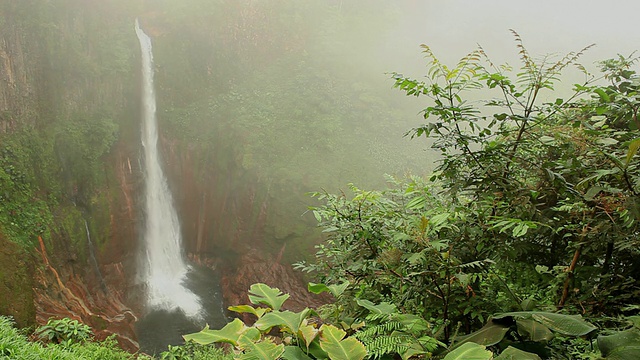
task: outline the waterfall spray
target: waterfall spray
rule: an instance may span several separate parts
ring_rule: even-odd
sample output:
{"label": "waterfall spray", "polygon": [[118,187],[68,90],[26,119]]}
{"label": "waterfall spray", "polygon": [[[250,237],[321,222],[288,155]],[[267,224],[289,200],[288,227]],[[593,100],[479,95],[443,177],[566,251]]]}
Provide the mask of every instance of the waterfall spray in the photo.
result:
{"label": "waterfall spray", "polygon": [[170,310],[181,309],[189,318],[202,318],[202,307],[198,297],[183,285],[188,269],[182,249],[180,225],[167,182],[161,166],[157,144],[158,136],[157,132],[156,105],[153,78],[153,59],[151,39],[142,31],[136,18],[135,28],[142,52],[142,73],[143,77],[142,92],[142,142],[144,150],[145,206],[144,252],[142,256],[143,276],[147,289],[147,307],[152,310]]}

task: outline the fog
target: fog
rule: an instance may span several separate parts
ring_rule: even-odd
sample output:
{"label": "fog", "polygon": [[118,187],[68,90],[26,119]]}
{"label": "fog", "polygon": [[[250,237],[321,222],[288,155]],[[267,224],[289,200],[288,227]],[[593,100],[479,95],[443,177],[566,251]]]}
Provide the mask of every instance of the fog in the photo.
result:
{"label": "fog", "polygon": [[[246,140],[262,149],[244,149],[244,164],[248,167],[261,167],[264,173],[279,167],[281,176],[291,172],[291,165],[302,172],[311,161],[325,162],[307,173],[316,180],[308,182],[306,190],[324,187],[334,190],[352,181],[367,186],[380,186],[384,181],[382,174],[429,173],[435,159],[424,140],[410,141],[402,135],[422,122],[420,111],[427,105],[427,99],[406,98],[400,91],[393,89],[389,73],[395,71],[418,79],[426,73],[426,67],[420,44],[427,44],[444,63],[454,64],[459,58],[481,45],[494,63],[507,62],[517,68],[519,59],[511,29],[517,31],[531,55],[563,54],[596,43],[580,60],[591,72],[597,73],[596,61],[632,53],[640,39],[640,33],[635,28],[634,16],[640,6],[630,1],[605,5],[592,1],[539,1],[535,2],[499,0],[483,1],[402,1],[358,1],[292,2],[260,1],[231,3],[152,1],[146,2],[147,22],[157,29],[157,42],[173,36],[173,41],[187,42],[179,51],[181,58],[169,63],[166,58],[177,54],[159,53],[159,77],[171,91],[162,106],[174,109],[204,98],[199,87],[210,88],[218,81],[217,91],[210,97],[219,99],[224,86],[230,84],[228,95],[248,96],[229,107],[247,112],[228,114],[234,125],[248,131],[259,130]],[[584,76],[569,68],[565,82],[557,87],[559,94],[566,94],[575,83],[584,81]],[[238,119],[255,111],[266,117],[243,125]],[[186,74],[203,81],[179,89],[175,83],[184,80]],[[196,65],[186,73],[178,68],[186,63],[205,62],[199,70]],[[200,76],[205,67],[210,76]],[[381,105],[382,109],[371,109],[372,104]],[[257,124],[259,129],[246,128]],[[285,156],[288,164],[280,163]]]}
{"label": "fog", "polygon": [[[410,2],[418,7],[420,11],[409,13],[404,27],[400,27],[397,34],[405,39],[403,48],[410,48],[412,43],[426,43],[445,61],[454,61],[480,44],[491,56],[512,62],[516,59],[513,38],[508,30],[512,29],[519,33],[532,54],[564,53],[579,50],[593,42],[597,46],[584,56],[583,61],[588,64],[594,61],[614,56],[618,53],[627,55],[637,50],[637,46],[640,41],[640,32],[637,28],[636,14],[640,11],[640,4],[632,1],[614,1],[606,4],[591,0],[582,1],[570,0],[557,1],[543,0],[534,2],[501,0],[477,1],[455,0],[439,2]],[[420,62],[418,55],[412,57],[414,66]]]}
{"label": "fog", "polygon": [[[264,237],[301,247],[290,254],[308,251],[308,236],[302,235],[316,223],[311,216],[302,217],[311,201],[305,193],[325,189],[332,192],[344,190],[349,182],[363,188],[384,188],[387,174],[402,176],[409,174],[424,176],[431,172],[438,160],[425,138],[410,140],[402,135],[425,122],[420,113],[429,103],[427,98],[408,97],[393,87],[391,71],[421,79],[427,70],[420,43],[428,45],[443,63],[455,64],[459,58],[481,46],[495,64],[508,63],[517,69],[519,65],[518,51],[511,29],[520,35],[529,53],[535,57],[551,54],[560,57],[569,52],[577,52],[595,43],[579,60],[592,73],[598,73],[596,61],[633,53],[640,39],[640,32],[635,29],[634,15],[640,6],[630,1],[604,6],[594,1],[442,1],[276,1],[212,2],[197,0],[178,2],[165,0],[147,3],[140,20],[154,38],[157,65],[160,129],[188,145],[189,151],[217,175],[226,177],[241,195],[244,191],[237,188],[262,188],[268,195],[270,222]],[[585,77],[575,69],[569,68],[554,92],[540,95],[559,97],[571,92],[574,83],[584,82]],[[230,172],[229,162],[240,168]],[[212,174],[203,172],[201,176],[205,179]]]}
{"label": "fog", "polygon": [[[0,1],[0,71],[0,138],[24,156],[7,163],[23,172],[22,191],[9,182],[1,183],[0,193],[15,195],[5,208],[30,210],[37,199],[42,207],[32,211],[4,212],[0,224],[8,237],[19,238],[32,250],[33,226],[55,229],[50,239],[56,249],[67,249],[74,263],[83,264],[85,229],[80,220],[85,214],[97,247],[99,264],[132,264],[137,231],[145,225],[139,192],[144,181],[140,121],[141,54],[134,31],[134,18],[153,42],[153,68],[161,161],[180,221],[185,253],[205,264],[211,264],[227,282],[200,286],[207,292],[220,284],[220,297],[233,293],[244,296],[250,282],[259,282],[273,263],[284,273],[268,272],[274,281],[298,280],[289,264],[313,254],[313,245],[323,238],[308,207],[317,204],[307,193],[317,191],[341,192],[352,183],[364,189],[381,189],[387,185],[385,174],[427,176],[439,160],[425,138],[410,140],[403,134],[424,122],[420,111],[430,105],[427,98],[408,97],[393,87],[392,71],[420,79],[428,72],[420,44],[427,44],[444,64],[453,64],[480,44],[494,63],[519,66],[518,50],[511,29],[519,34],[531,55],[564,54],[595,44],[580,60],[592,73],[597,73],[596,61],[633,53],[640,44],[638,21],[640,3],[630,1],[524,0],[120,0]],[[556,93],[565,94],[585,77],[569,68]],[[125,268],[126,276],[132,278],[137,269]],[[223,308],[216,289],[216,297],[215,308]],[[121,272],[112,285],[122,286]]]}

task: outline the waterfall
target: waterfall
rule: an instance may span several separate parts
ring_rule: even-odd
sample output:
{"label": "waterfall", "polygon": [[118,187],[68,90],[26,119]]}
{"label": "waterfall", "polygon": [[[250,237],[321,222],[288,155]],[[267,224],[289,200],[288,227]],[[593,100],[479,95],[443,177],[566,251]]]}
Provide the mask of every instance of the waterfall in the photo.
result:
{"label": "waterfall", "polygon": [[90,257],[90,261],[93,267],[96,274],[99,279],[102,291],[106,294],[109,293],[100,270],[95,254],[94,245],[93,245],[87,221],[84,218],[84,222]]}
{"label": "waterfall", "polygon": [[157,144],[158,136],[157,132],[156,105],[153,78],[153,60],[151,39],[140,28],[136,18],[135,28],[142,52],[142,73],[143,77],[142,92],[142,142],[144,150],[145,198],[145,212],[144,251],[142,255],[143,279],[146,284],[147,296],[147,307],[151,310],[182,310],[189,318],[201,318],[203,314],[199,298],[183,285],[189,269],[185,261],[182,249],[180,224],[160,161]]}

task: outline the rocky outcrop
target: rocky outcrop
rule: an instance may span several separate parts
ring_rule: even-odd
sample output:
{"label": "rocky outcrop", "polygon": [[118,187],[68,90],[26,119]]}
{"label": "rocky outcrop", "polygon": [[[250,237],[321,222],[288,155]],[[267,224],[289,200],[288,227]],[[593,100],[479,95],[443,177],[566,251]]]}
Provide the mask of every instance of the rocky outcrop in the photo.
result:
{"label": "rocky outcrop", "polygon": [[259,250],[253,249],[241,255],[235,264],[222,269],[222,277],[221,284],[225,306],[246,304],[250,304],[247,293],[251,285],[257,283],[263,283],[279,289],[290,296],[283,306],[284,309],[297,312],[307,308],[316,308],[331,301],[331,297],[325,294],[317,295],[308,292],[306,283],[299,272],[295,271],[289,264],[282,264],[277,257],[272,257]]}
{"label": "rocky outcrop", "polygon": [[[117,263],[104,267],[106,281],[101,282],[101,286],[91,286],[85,277],[73,271],[72,266],[64,266],[58,269],[52,265],[47,254],[43,241],[39,238],[40,244],[39,251],[45,266],[37,270],[34,279],[36,283],[34,288],[36,309],[36,321],[40,324],[46,324],[49,318],[69,318],[77,320],[91,327],[97,340],[103,340],[114,334],[120,346],[127,351],[136,352],[139,348],[133,326],[137,318],[133,311],[123,303],[125,295],[122,283],[126,283],[126,277],[121,264]],[[121,279],[114,283],[113,279]]]}

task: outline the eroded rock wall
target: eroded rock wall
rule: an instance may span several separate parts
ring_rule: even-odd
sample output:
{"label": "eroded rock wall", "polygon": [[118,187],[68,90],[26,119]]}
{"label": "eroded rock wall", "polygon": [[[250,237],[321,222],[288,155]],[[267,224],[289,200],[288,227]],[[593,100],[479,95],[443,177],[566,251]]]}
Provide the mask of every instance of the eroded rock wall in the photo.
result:
{"label": "eroded rock wall", "polygon": [[[6,224],[0,224],[0,291],[2,295],[0,314],[13,315],[20,326],[46,323],[49,317],[71,317],[91,325],[100,339],[115,332],[122,346],[130,350],[137,349],[132,325],[139,310],[126,305],[134,300],[128,292],[134,271],[137,234],[137,193],[141,180],[138,157],[137,44],[132,26],[137,2],[124,1],[27,0],[0,2],[0,146],[3,156],[2,191],[26,191],[32,202],[46,204],[35,215],[22,209],[10,210],[11,195],[3,198]],[[30,232],[20,244],[7,236],[6,227],[15,225]],[[33,230],[26,222],[34,219],[39,230]],[[23,171],[17,178],[16,169]]]}

